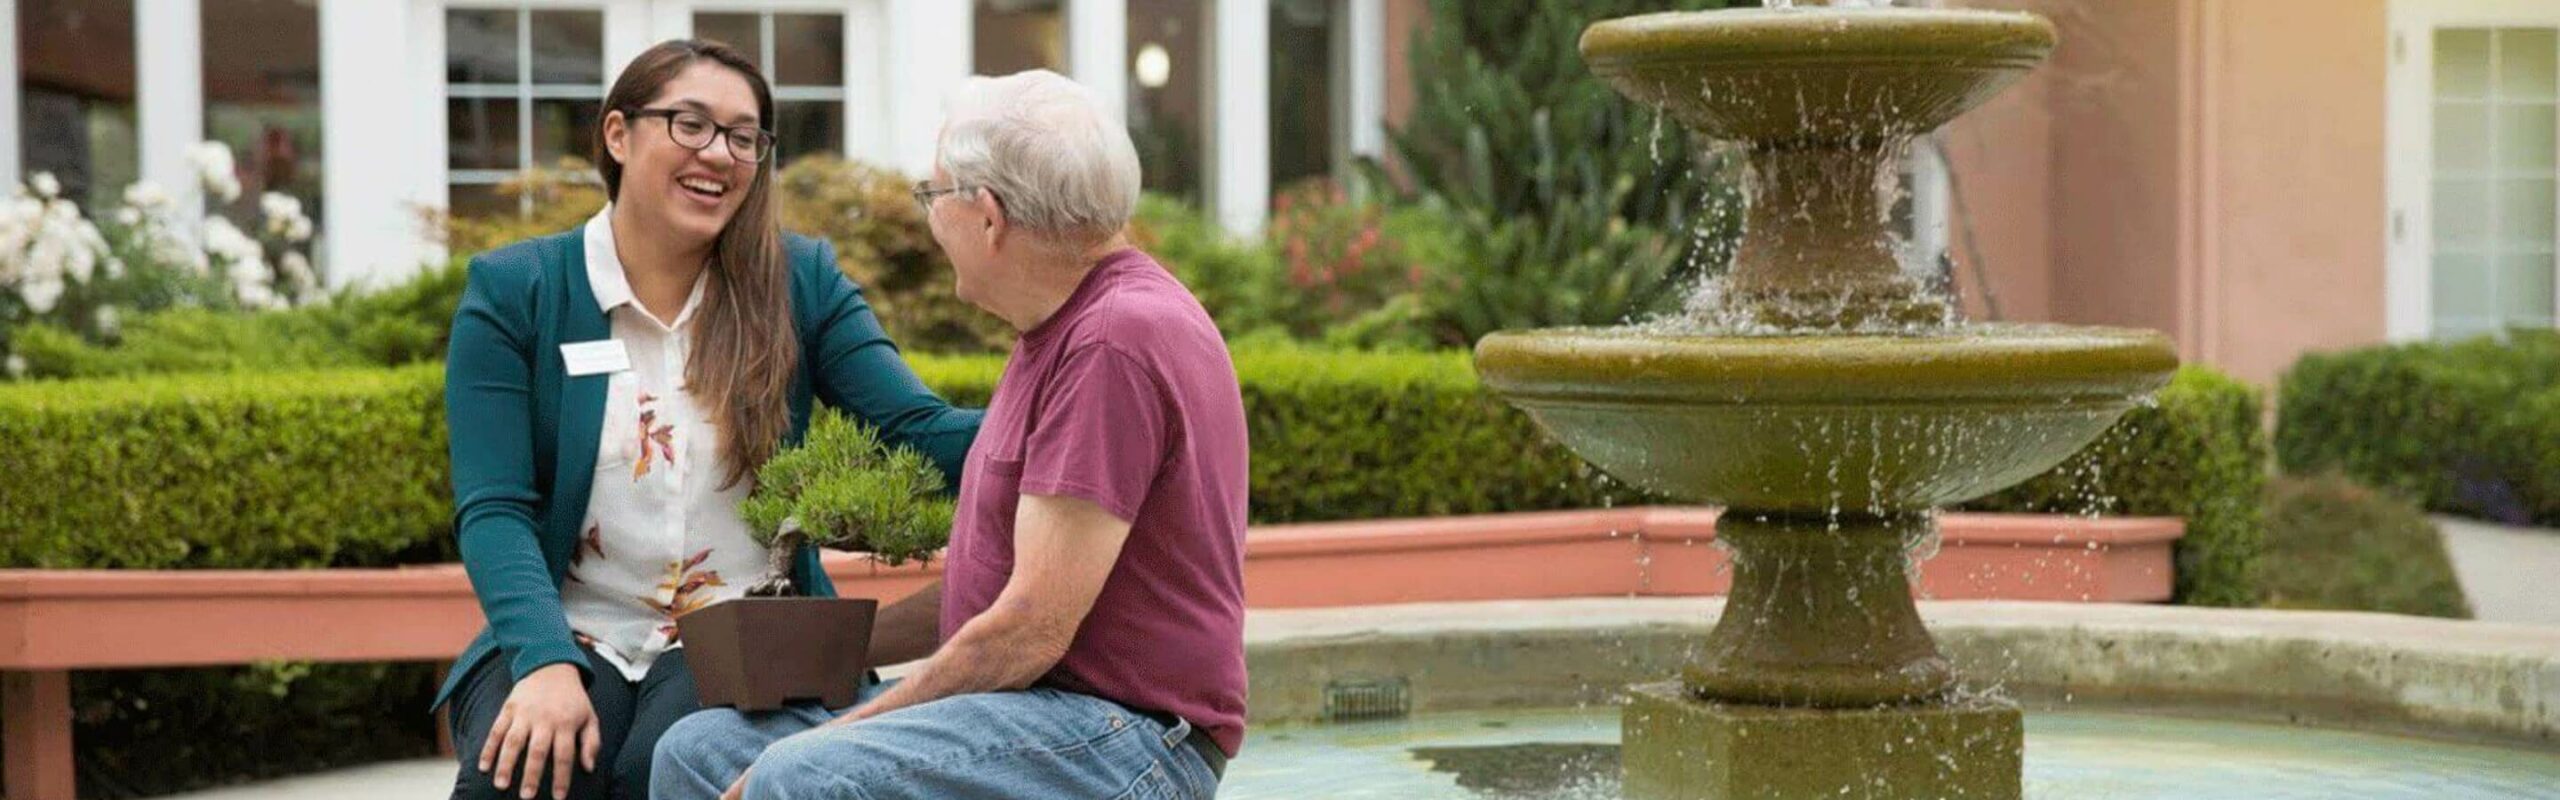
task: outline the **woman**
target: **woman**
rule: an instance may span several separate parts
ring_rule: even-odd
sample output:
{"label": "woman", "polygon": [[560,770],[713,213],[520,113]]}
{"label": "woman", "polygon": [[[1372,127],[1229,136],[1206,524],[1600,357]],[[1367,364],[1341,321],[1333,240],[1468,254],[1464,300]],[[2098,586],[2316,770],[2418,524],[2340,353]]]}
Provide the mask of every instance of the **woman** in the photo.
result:
{"label": "woman", "polygon": [[[886,438],[921,449],[955,479],[980,415],[952,408],[919,384],[822,242],[780,234],[774,205],[771,91],[751,60],[716,42],[667,41],[637,56],[604,98],[595,155],[610,204],[581,228],[512,245],[474,258],[450,339],[446,390],[460,550],[489,626],[462,654],[436,702],[447,705],[460,769],[453,797],[645,797],[653,745],[666,727],[697,707],[673,619],[690,610],[738,596],[767,559],[736,513],[757,466],[804,429],[813,397],[879,426]],[[796,558],[797,584],[820,596],[834,593],[812,549]]]}

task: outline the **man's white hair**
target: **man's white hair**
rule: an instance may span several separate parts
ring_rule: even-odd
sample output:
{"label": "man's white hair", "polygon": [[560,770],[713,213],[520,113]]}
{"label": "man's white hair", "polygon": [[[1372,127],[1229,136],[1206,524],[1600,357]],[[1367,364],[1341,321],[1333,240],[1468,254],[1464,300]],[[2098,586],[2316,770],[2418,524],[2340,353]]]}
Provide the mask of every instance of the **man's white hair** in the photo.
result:
{"label": "man's white hair", "polygon": [[1141,173],[1135,148],[1125,126],[1106,112],[1088,89],[1053,71],[1034,70],[1001,77],[972,77],[948,99],[939,162],[956,185],[994,191],[1010,223],[1040,237],[1070,244],[1093,244],[1120,232],[1134,213],[1140,195]]}

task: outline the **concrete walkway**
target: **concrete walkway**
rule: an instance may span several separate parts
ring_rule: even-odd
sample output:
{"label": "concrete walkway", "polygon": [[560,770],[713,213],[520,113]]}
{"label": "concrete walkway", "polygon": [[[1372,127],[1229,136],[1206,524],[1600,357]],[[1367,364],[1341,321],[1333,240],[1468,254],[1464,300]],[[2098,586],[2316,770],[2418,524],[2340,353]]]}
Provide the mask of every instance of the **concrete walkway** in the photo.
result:
{"label": "concrete walkway", "polygon": [[2461,518],[2438,516],[2433,519],[2441,530],[2455,573],[2479,620],[2486,621],[2549,625],[2560,625],[2560,531],[2511,527]]}
{"label": "concrete walkway", "polygon": [[345,800],[351,798],[417,798],[424,800],[449,796],[455,776],[455,762],[445,759],[420,760],[383,763],[223,789],[168,796],[168,800]]}

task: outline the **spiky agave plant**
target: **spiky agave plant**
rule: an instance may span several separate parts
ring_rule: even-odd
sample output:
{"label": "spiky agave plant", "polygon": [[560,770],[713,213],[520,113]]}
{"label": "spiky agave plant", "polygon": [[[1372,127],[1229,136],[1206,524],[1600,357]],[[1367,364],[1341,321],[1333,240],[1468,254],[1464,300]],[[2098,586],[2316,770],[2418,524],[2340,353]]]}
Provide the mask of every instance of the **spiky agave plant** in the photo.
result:
{"label": "spiky agave plant", "polygon": [[799,591],[791,577],[793,559],[803,544],[868,552],[880,562],[894,565],[927,558],[947,543],[955,512],[941,471],[912,449],[887,447],[872,428],[830,409],[818,410],[801,443],[774,454],[756,473],[757,485],[740,509],[751,534],[771,551],[766,575],[748,590],[749,597],[789,596]]}

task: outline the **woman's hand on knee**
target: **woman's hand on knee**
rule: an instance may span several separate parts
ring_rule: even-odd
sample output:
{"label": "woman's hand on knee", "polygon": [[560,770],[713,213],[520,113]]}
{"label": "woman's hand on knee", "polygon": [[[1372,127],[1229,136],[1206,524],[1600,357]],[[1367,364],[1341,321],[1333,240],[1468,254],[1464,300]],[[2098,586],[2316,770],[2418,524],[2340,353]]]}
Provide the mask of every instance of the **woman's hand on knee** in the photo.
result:
{"label": "woman's hand on knee", "polygon": [[594,772],[601,745],[598,722],[576,666],[559,662],[537,669],[515,684],[491,729],[477,761],[482,773],[493,773],[493,784],[502,791],[514,783],[520,786],[519,797],[532,800],[546,773],[553,777],[553,800],[566,800],[572,777],[571,758],[589,772]]}

